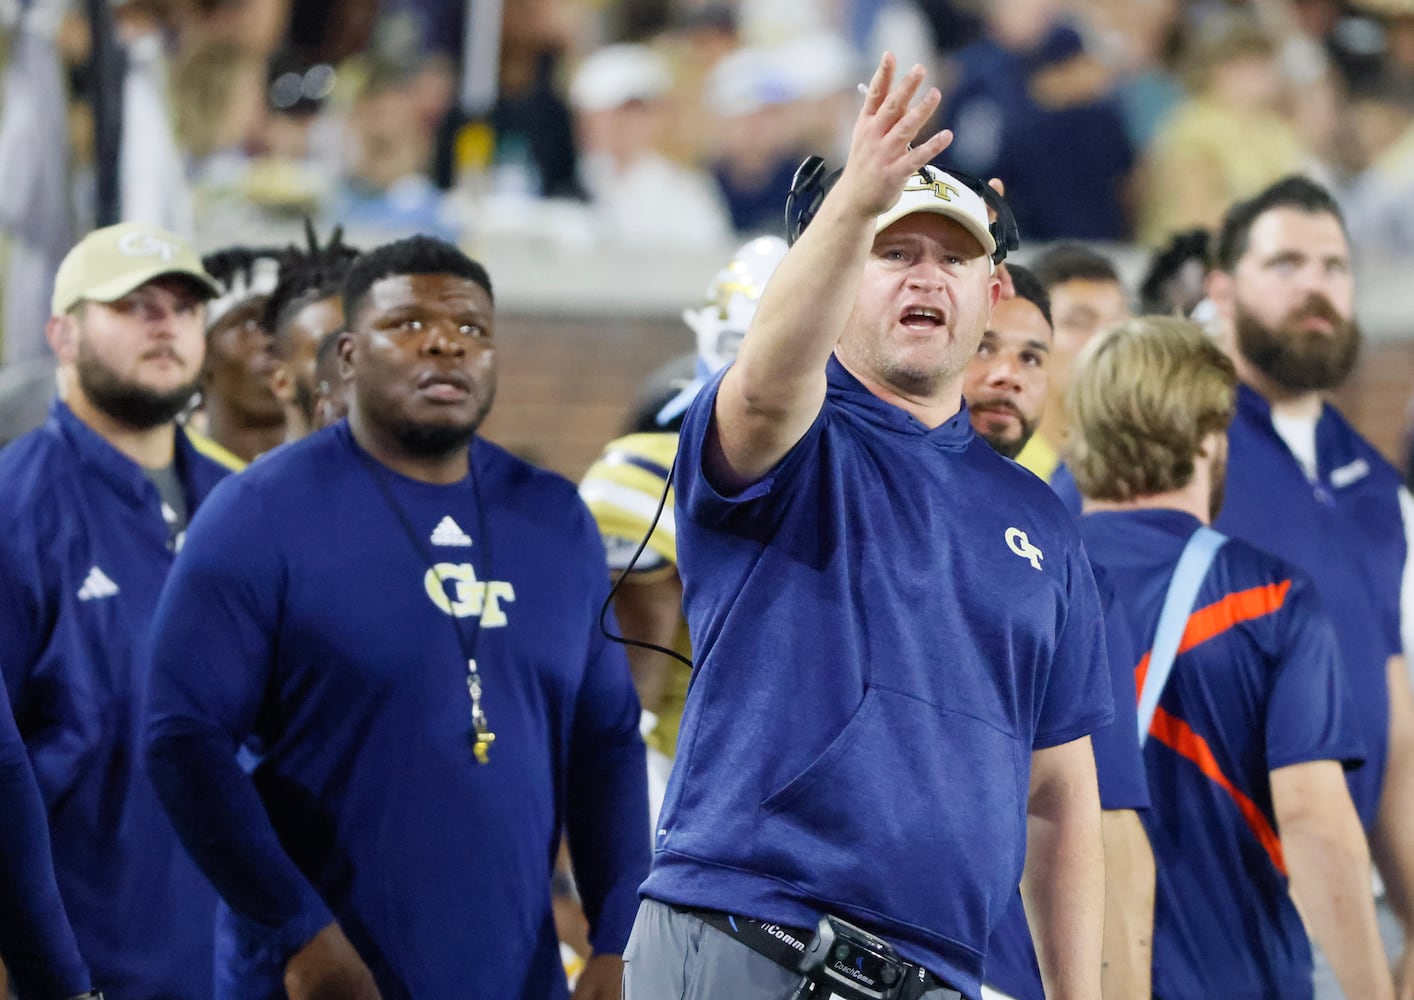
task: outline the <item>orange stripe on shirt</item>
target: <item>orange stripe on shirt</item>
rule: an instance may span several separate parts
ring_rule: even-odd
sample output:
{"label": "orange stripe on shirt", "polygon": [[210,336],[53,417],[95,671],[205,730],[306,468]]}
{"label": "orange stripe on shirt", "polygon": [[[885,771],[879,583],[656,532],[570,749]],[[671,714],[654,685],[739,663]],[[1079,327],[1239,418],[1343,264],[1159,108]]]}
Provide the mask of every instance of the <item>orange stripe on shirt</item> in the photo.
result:
{"label": "orange stripe on shirt", "polygon": [[1247,824],[1267,853],[1275,867],[1283,876],[1287,875],[1282,846],[1278,835],[1256,804],[1235,786],[1222,771],[1208,743],[1186,723],[1161,708],[1157,708],[1150,729],[1150,735],[1196,765],[1204,775],[1222,788],[1234,801]]}
{"label": "orange stripe on shirt", "polygon": [[[1275,612],[1282,607],[1291,585],[1290,579],[1279,582],[1232,593],[1212,604],[1194,612],[1189,616],[1177,653],[1181,654],[1201,643],[1209,640],[1241,623]],[[1143,689],[1153,650],[1145,653],[1135,670],[1136,702]]]}
{"label": "orange stripe on shirt", "polygon": [[[1222,788],[1234,801],[1247,824],[1281,874],[1287,874],[1279,836],[1254,802],[1238,789],[1222,771],[1207,741],[1182,720],[1158,707],[1151,722],[1149,734],[1197,766],[1204,775]],[[1189,617],[1177,653],[1181,654],[1217,636],[1241,623],[1275,612],[1281,608],[1290,589],[1291,580],[1283,581],[1233,593],[1212,604],[1193,612]],[[1153,650],[1145,654],[1135,669],[1137,698],[1142,691]]]}

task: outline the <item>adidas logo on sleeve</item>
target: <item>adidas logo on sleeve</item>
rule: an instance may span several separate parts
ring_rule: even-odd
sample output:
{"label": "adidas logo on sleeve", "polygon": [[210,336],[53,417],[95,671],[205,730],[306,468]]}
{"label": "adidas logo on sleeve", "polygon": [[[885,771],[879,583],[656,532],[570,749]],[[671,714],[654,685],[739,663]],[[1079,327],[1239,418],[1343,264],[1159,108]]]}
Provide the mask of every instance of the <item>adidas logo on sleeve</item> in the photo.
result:
{"label": "adidas logo on sleeve", "polygon": [[77,594],[78,601],[86,601],[111,597],[119,594],[119,588],[96,564],[90,570]]}
{"label": "adidas logo on sleeve", "polygon": [[468,547],[472,545],[472,540],[457,524],[449,515],[443,517],[436,527],[430,537],[431,543],[438,546],[461,547]]}

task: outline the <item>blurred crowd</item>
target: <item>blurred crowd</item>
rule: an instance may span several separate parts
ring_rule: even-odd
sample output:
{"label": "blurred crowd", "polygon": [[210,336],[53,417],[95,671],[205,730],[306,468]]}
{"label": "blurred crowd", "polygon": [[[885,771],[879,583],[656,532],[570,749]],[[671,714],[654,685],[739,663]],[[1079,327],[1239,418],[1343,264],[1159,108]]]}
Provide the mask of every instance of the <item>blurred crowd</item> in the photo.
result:
{"label": "blurred crowd", "polygon": [[[532,0],[468,5],[459,0],[127,0],[114,11],[116,32],[129,53],[127,89],[146,83],[160,112],[127,126],[144,131],[147,180],[177,228],[208,235],[237,220],[312,216],[395,231],[418,230],[465,238],[518,229],[584,246],[615,240],[662,245],[727,246],[734,238],[775,231],[793,170],[807,152],[841,160],[864,68],[882,48],[926,65],[946,94],[939,116],[960,138],[944,159],[971,174],[1002,177],[1028,240],[1091,239],[1161,246],[1174,232],[1215,225],[1223,206],[1294,170],[1310,173],[1338,192],[1360,250],[1414,251],[1414,3],[1397,0],[776,0]],[[81,174],[95,156],[91,110],[97,82],[84,74],[91,38],[81,7],[49,28],[69,75],[71,157]]]}

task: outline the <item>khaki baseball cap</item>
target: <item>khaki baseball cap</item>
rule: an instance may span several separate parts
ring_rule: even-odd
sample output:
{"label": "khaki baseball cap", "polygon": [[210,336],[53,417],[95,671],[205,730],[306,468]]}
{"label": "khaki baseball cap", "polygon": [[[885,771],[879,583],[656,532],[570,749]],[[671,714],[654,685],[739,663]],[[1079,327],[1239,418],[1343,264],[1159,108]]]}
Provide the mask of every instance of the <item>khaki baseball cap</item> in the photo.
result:
{"label": "khaki baseball cap", "polygon": [[897,202],[888,210],[876,218],[876,234],[904,217],[917,212],[926,212],[946,216],[958,222],[976,238],[988,256],[996,252],[996,241],[991,231],[987,206],[983,198],[966,183],[931,165],[925,165],[920,172],[910,177]]}
{"label": "khaki baseball cap", "polygon": [[209,298],[221,294],[221,287],[204,269],[200,258],[187,241],[174,234],[156,227],[139,223],[122,223],[93,231],[81,240],[65,257],[57,270],[52,301],[52,314],[62,315],[83,300],[106,303],[115,301],[152,279],[166,275],[185,275],[206,289]]}

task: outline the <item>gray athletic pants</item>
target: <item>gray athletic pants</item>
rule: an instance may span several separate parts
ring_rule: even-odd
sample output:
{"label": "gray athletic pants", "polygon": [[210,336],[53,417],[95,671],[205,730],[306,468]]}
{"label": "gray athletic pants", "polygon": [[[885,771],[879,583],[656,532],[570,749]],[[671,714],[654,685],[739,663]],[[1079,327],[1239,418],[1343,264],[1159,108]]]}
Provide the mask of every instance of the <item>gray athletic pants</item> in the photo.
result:
{"label": "gray athletic pants", "polygon": [[[800,980],[800,974],[791,972],[693,915],[677,911],[655,899],[642,900],[624,955],[623,1000],[788,1000]],[[960,1000],[960,995],[953,990],[930,990],[921,1000]]]}

